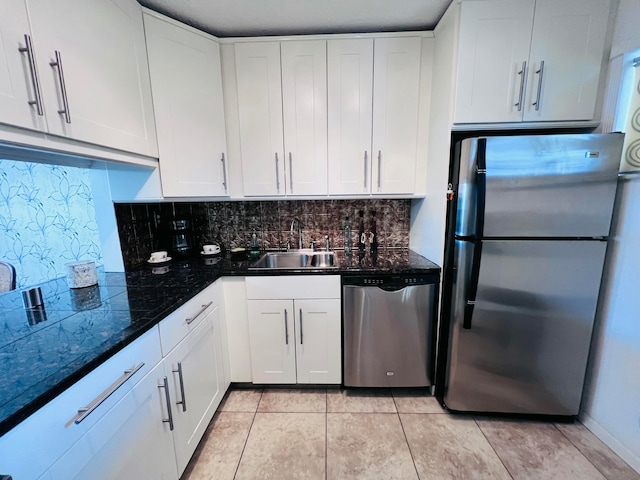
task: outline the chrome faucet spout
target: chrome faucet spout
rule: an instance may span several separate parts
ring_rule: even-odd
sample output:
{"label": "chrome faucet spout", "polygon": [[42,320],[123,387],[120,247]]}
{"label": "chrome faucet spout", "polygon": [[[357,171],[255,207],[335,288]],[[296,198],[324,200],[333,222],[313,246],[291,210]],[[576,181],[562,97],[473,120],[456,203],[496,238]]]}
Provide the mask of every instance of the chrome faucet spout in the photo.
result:
{"label": "chrome faucet spout", "polygon": [[291,222],[290,229],[290,235],[293,236],[293,233],[294,223],[298,222],[297,223],[298,246],[298,250],[303,248],[302,225],[300,220],[298,217],[294,217]]}

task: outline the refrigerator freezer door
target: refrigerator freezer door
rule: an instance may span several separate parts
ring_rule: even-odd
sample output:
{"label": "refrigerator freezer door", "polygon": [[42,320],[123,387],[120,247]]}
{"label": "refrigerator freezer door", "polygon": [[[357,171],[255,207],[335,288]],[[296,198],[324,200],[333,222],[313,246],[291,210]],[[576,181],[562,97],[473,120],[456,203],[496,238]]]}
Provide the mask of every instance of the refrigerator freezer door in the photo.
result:
{"label": "refrigerator freezer door", "polygon": [[[623,134],[590,135],[576,135],[551,135],[492,137],[486,138],[486,203],[484,213],[484,237],[513,238],[563,237],[608,237],[616,189]],[[461,235],[475,235],[475,208],[477,197],[475,186],[476,174],[475,161],[478,150],[478,139],[467,139],[461,144],[460,175],[458,190],[458,213],[456,234]]]}
{"label": "refrigerator freezer door", "polygon": [[473,242],[456,241],[456,272],[450,329],[447,372],[445,380],[444,401],[451,410],[464,411],[559,415],[578,415],[606,246],[606,241],[515,241],[483,241],[476,299],[470,323],[463,327],[466,298],[465,285],[469,283],[473,253]]}

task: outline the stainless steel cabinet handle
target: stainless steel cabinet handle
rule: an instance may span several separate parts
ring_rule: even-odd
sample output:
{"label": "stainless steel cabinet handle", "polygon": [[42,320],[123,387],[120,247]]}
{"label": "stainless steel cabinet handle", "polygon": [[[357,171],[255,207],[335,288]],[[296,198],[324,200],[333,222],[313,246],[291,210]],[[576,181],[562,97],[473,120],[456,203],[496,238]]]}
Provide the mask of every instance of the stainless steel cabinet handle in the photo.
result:
{"label": "stainless steel cabinet handle", "polygon": [[522,106],[524,91],[525,82],[526,74],[526,66],[527,62],[525,60],[522,65],[522,69],[517,73],[521,76],[520,81],[520,85],[518,101],[518,102],[514,105],[518,107],[518,111],[522,111]]}
{"label": "stainless steel cabinet handle", "polygon": [[227,181],[226,164],[224,151],[221,156],[221,159],[223,171],[223,179],[222,183],[225,191],[226,194],[228,189],[227,186]]}
{"label": "stainless steel cabinet handle", "polygon": [[289,152],[289,169],[290,189],[290,193],[293,193],[293,183],[292,164],[292,154],[293,153]]}
{"label": "stainless steel cabinet handle", "polygon": [[71,120],[69,108],[66,88],[62,63],[61,59],[61,55],[59,51],[55,50],[55,54],[56,60],[49,63],[51,67],[57,67],[58,78],[59,80],[63,105],[63,109],[57,111],[60,114],[64,114],[66,123],[70,124]]}
{"label": "stainless steel cabinet handle", "polygon": [[187,324],[190,324],[202,314],[208,307],[212,305],[213,301],[210,301],[210,302],[202,306],[201,310],[200,310],[192,317],[188,318],[185,320]]}
{"label": "stainless steel cabinet handle", "polygon": [[181,400],[176,402],[177,405],[182,405],[183,412],[186,412],[186,400],[184,386],[182,368],[181,362],[177,362],[177,369],[172,369],[172,373],[178,373],[179,377],[179,383],[181,394]]}
{"label": "stainless steel cabinet handle", "polygon": [[538,111],[540,107],[541,97],[541,90],[543,81],[544,69],[544,61],[541,61],[540,66],[540,68],[535,72],[538,76],[539,74],[538,82],[537,93],[535,102],[532,103],[533,106],[535,106],[535,110]]}
{"label": "stainless steel cabinet handle", "polygon": [[166,419],[163,418],[162,421],[164,423],[169,423],[170,430],[173,431],[174,429],[173,417],[172,415],[170,395],[167,376],[163,377],[163,385],[158,385],[158,389],[163,388],[165,392],[165,399],[167,407],[168,414],[168,418]]}
{"label": "stainless steel cabinet handle", "polygon": [[94,411],[108,398],[123,385],[138,371],[146,364],[143,362],[133,366],[129,369],[125,370],[123,374],[110,385],[99,395],[85,407],[78,409],[77,415],[75,416],[65,424],[65,428],[73,423],[78,424],[80,423]]}
{"label": "stainless steel cabinet handle", "polygon": [[381,152],[379,149],[378,156],[378,188],[379,192],[381,188],[381,167],[382,157]]}
{"label": "stainless steel cabinet handle", "polygon": [[275,160],[276,178],[276,182],[277,192],[278,194],[280,190],[279,173],[279,164],[278,155],[276,151],[275,156]]}
{"label": "stainless steel cabinet handle", "polygon": [[299,315],[300,334],[301,346],[303,343],[303,320],[302,309],[299,310],[300,317]]}
{"label": "stainless steel cabinet handle", "polygon": [[28,105],[35,105],[38,116],[44,116],[39,81],[37,73],[34,54],[30,35],[26,34],[24,36],[26,46],[18,49],[21,53],[27,53],[32,84],[34,92],[35,100],[28,101]]}
{"label": "stainless steel cabinet handle", "polygon": [[288,314],[287,309],[284,310],[285,330],[285,344],[288,345],[289,336],[288,329]]}
{"label": "stainless steel cabinet handle", "polygon": [[364,152],[364,188],[366,192],[367,186],[367,172],[368,154],[366,150]]}

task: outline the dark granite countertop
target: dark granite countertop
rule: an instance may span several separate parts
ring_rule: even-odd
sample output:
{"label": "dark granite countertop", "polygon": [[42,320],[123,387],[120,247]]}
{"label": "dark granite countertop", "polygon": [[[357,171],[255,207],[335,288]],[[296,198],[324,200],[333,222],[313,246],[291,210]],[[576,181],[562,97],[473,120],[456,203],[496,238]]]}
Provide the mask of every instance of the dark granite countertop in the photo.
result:
{"label": "dark granite countertop", "polygon": [[131,271],[120,273],[99,271],[98,286],[70,290],[64,277],[41,284],[45,308],[40,311],[28,311],[23,308],[21,292],[15,291],[0,296],[0,386],[0,435],[5,433],[99,365],[147,331],[172,312],[222,276],[313,274],[439,273],[440,267],[408,249],[380,250],[376,255],[369,254],[346,257],[343,252],[337,252],[338,267],[324,270],[249,270],[251,261],[225,258],[200,258],[170,262],[165,266],[142,266]]}

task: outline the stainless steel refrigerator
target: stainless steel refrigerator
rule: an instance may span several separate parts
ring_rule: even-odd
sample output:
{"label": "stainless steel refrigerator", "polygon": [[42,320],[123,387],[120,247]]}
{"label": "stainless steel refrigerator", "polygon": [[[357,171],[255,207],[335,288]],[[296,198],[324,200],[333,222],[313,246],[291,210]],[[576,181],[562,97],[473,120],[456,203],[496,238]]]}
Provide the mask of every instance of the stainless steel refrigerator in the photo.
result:
{"label": "stainless steel refrigerator", "polygon": [[451,194],[445,268],[445,278],[436,388],[436,394],[449,409],[458,411],[575,416],[579,410],[615,197],[623,134],[581,135],[540,135],[470,138],[458,143],[451,175]]}

